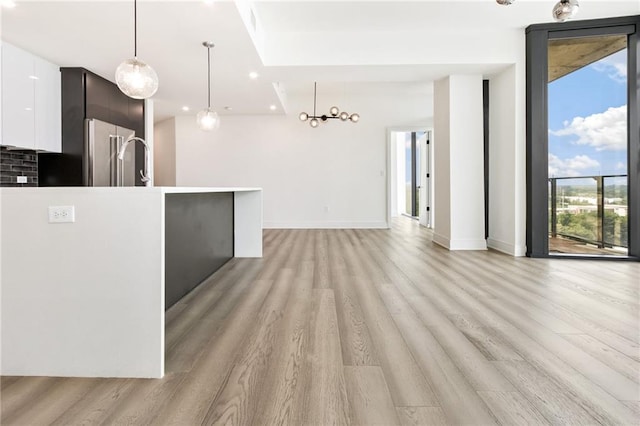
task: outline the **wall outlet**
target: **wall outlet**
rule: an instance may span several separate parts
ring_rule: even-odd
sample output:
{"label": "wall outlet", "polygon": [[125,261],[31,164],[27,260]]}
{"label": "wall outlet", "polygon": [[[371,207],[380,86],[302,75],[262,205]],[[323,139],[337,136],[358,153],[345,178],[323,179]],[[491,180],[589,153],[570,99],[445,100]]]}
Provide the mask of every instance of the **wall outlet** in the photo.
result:
{"label": "wall outlet", "polygon": [[17,183],[20,184],[24,184],[28,183],[28,179],[27,176],[17,176]]}
{"label": "wall outlet", "polygon": [[49,206],[48,211],[49,223],[70,223],[75,222],[75,206]]}

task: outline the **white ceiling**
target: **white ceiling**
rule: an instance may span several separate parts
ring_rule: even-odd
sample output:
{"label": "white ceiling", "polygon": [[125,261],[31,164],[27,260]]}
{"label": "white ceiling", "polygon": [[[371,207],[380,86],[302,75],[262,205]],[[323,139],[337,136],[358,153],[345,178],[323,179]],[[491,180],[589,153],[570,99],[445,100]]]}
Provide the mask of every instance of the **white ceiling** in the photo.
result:
{"label": "white ceiling", "polygon": [[[474,72],[490,75],[507,65],[498,63],[476,64],[432,64],[419,57],[414,61],[394,63],[392,52],[378,52],[357,64],[336,56],[335,61],[306,54],[303,65],[289,61],[268,61],[269,66],[264,66],[261,58],[279,47],[273,42],[269,52],[257,51],[235,4],[250,3],[265,41],[297,38],[319,40],[324,36],[340,34],[346,47],[352,38],[370,34],[399,37],[436,37],[440,34],[463,31],[471,35],[477,31],[506,32],[532,24],[551,21],[550,10],[556,0],[518,0],[509,7],[499,6],[492,0],[350,1],[310,1],[300,0],[254,1],[245,0],[205,2],[193,0],[170,1],[138,0],[138,57],[153,66],[160,78],[160,87],[155,97],[156,121],[175,115],[193,114],[206,105],[206,49],[200,44],[207,39],[217,44],[212,51],[213,81],[213,106],[222,114],[282,114],[286,109],[286,96],[307,95],[312,89],[313,81],[318,81],[325,93],[366,90],[372,90],[374,83],[405,83],[412,91],[429,92],[433,80],[451,73]],[[102,1],[17,1],[17,8],[2,10],[1,38],[60,65],[85,67],[113,81],[114,70],[122,60],[133,56],[133,4],[132,0]],[[580,18],[585,19],[640,14],[640,0],[581,0]],[[249,71],[257,71],[261,76],[255,81],[248,78]],[[329,47],[339,53],[342,46],[338,43]],[[186,104],[193,110],[186,114],[180,108]],[[272,104],[279,108],[274,112],[268,109]],[[295,58],[298,53],[292,50],[288,56]],[[306,49],[317,48],[311,43]],[[286,56],[275,54],[274,58]]]}

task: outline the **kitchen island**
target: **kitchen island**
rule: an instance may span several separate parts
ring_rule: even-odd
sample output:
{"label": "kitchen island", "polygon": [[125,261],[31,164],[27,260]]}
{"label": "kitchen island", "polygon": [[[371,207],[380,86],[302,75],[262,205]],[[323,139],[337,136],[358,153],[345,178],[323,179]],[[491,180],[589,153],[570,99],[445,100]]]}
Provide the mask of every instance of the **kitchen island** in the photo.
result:
{"label": "kitchen island", "polygon": [[[231,257],[262,257],[262,190],[258,188],[216,188],[130,187],[118,188],[58,187],[54,188],[0,188],[1,361],[0,375],[21,375],[95,377],[135,377],[158,378],[164,375],[164,327],[165,309],[205,279]],[[49,219],[74,221],[51,224]],[[56,207],[54,217],[49,214],[50,207]]]}

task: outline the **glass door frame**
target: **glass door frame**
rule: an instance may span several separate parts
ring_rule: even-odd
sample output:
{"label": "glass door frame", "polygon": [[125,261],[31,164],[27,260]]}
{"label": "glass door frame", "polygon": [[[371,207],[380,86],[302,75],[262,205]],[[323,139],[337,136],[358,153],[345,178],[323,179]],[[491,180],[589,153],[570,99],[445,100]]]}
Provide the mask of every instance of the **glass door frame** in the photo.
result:
{"label": "glass door frame", "polygon": [[[595,258],[640,260],[640,103],[640,15],[626,17],[532,25],[526,29],[526,148],[526,255],[530,257]],[[628,214],[629,238],[628,257],[619,256],[567,255],[558,256],[549,253],[548,168],[548,41],[555,39],[616,35],[627,35],[628,65],[628,103]]]}

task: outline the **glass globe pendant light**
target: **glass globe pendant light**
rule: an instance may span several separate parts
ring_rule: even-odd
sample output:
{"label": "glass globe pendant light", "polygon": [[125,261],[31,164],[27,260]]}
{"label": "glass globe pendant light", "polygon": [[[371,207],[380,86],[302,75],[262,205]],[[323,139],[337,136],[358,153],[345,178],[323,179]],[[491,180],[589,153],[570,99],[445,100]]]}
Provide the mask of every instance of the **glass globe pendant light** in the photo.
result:
{"label": "glass globe pendant light", "polygon": [[211,131],[219,128],[220,123],[220,119],[218,115],[211,107],[211,64],[210,51],[214,46],[213,42],[206,41],[201,44],[207,48],[208,74],[208,106],[197,114],[197,123],[201,130],[206,131]]}
{"label": "glass globe pendant light", "polygon": [[128,96],[135,99],[145,99],[154,95],[158,88],[158,76],[152,67],[137,58],[137,0],[134,0],[134,58],[126,60],[119,65],[116,70],[115,75],[116,84],[123,93]]}
{"label": "glass globe pendant light", "polygon": [[515,0],[496,0],[497,3],[501,5],[509,5],[513,4]]}
{"label": "glass globe pendant light", "polygon": [[579,9],[579,4],[578,0],[560,0],[554,7],[552,11],[552,15],[555,21],[559,22],[563,22],[573,17],[578,13]]}

